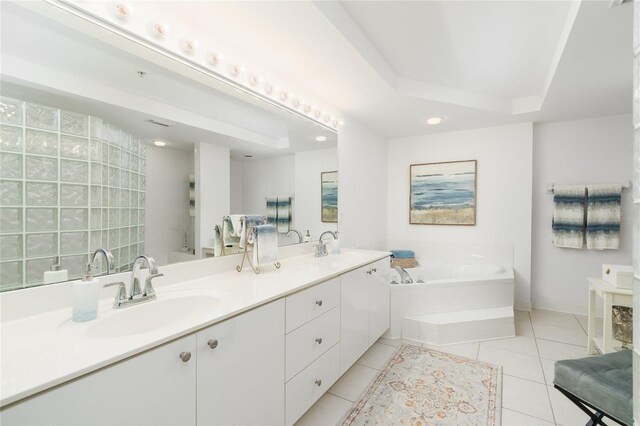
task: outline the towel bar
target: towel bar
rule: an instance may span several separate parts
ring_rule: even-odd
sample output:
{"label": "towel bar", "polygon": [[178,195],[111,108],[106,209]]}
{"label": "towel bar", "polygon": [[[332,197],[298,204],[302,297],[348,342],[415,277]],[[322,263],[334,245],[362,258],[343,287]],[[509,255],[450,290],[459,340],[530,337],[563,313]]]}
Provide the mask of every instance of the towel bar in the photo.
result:
{"label": "towel bar", "polygon": [[[551,183],[546,185],[546,193],[554,194],[554,183]],[[631,182],[629,181],[626,182],[621,184],[622,188],[623,191],[627,190],[631,188]]]}

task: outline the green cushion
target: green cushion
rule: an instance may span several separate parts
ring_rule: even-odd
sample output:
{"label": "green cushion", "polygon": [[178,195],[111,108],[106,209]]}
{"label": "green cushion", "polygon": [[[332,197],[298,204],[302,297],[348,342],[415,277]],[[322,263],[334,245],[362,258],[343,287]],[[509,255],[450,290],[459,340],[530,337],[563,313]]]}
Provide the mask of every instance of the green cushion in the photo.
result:
{"label": "green cushion", "polygon": [[629,425],[633,424],[632,379],[632,351],[627,350],[598,356],[579,359],[558,361],[555,364],[555,371],[554,384],[575,395],[579,398],[618,420]]}

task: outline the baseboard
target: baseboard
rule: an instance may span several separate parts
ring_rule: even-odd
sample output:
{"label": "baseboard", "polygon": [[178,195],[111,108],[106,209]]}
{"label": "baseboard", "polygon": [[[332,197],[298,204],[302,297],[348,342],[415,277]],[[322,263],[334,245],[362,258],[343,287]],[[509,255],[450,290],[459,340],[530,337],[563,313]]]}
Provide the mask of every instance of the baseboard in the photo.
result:
{"label": "baseboard", "polygon": [[532,309],[532,305],[531,301],[527,300],[516,300],[514,304],[514,308],[518,310],[525,311],[531,311]]}
{"label": "baseboard", "polygon": [[[582,315],[588,315],[588,305],[584,304],[578,304],[570,303],[542,298],[539,299],[533,299],[532,304],[534,309],[548,310],[558,312],[575,314]],[[596,316],[602,316],[602,306],[597,306]]]}

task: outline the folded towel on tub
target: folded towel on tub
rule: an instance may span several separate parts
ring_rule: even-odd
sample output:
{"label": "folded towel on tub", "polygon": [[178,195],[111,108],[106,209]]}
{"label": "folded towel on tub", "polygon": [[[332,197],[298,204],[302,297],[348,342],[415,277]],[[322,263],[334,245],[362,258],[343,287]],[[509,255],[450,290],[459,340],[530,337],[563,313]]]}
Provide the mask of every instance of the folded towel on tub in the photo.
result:
{"label": "folded towel on tub", "polygon": [[244,249],[246,244],[254,244],[254,235],[247,235],[249,231],[252,227],[265,224],[266,217],[262,215],[245,215],[242,221],[241,220],[242,226],[239,247]]}
{"label": "folded towel on tub", "polygon": [[274,225],[269,224],[265,225],[259,225],[255,227],[254,245],[253,252],[253,263],[256,268],[263,265],[276,263],[278,260],[278,241],[276,229]]}
{"label": "folded towel on tub", "polygon": [[392,256],[393,257],[397,259],[410,259],[415,258],[415,252],[410,250],[391,250]]}
{"label": "folded towel on tub", "polygon": [[587,219],[586,232],[587,248],[596,250],[613,249],[619,249],[619,239],[621,216],[621,197],[622,185],[589,185],[587,188]]}
{"label": "folded towel on tub", "polygon": [[570,248],[582,248],[584,243],[585,223],[584,215],[585,211],[586,190],[585,186],[573,185],[555,185],[553,202],[554,206],[552,226],[553,232],[553,244],[555,247]]}

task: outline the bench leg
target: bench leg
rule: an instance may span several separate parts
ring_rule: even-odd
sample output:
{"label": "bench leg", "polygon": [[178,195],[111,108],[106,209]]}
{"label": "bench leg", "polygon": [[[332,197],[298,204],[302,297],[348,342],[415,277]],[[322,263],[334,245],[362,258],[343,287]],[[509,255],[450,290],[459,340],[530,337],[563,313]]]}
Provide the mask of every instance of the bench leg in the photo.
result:
{"label": "bench leg", "polygon": [[[591,411],[587,405],[580,399],[571,393],[556,385],[553,386],[570,400],[584,412],[588,415],[590,419],[585,426],[594,426],[598,425],[603,426],[607,426],[602,420],[606,414],[594,408],[591,408],[595,411]],[[614,419],[613,419],[616,423],[620,423]]]}

